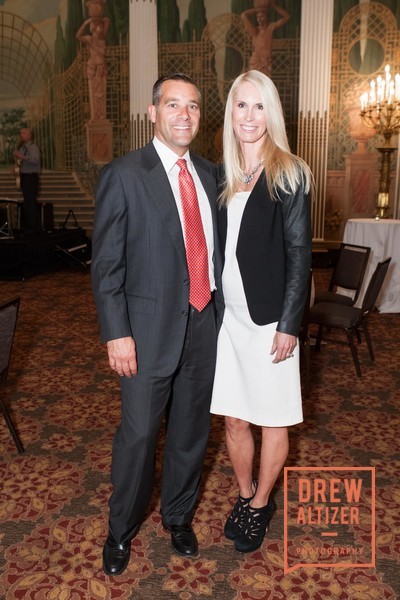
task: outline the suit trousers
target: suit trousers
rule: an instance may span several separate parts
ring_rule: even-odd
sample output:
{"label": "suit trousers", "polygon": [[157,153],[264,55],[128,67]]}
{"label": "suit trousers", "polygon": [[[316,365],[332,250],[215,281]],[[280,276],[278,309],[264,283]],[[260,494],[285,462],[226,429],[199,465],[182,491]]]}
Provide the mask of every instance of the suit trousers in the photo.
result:
{"label": "suit trousers", "polygon": [[41,229],[40,219],[38,205],[36,200],[39,192],[39,173],[20,173],[21,190],[23,195],[24,202],[23,206],[24,210],[25,228],[32,233],[39,233]]}
{"label": "suit trousers", "polygon": [[164,445],[161,490],[161,510],[163,522],[168,525],[179,525],[191,522],[198,493],[210,427],[210,405],[216,357],[216,325],[214,304],[212,300],[207,307],[200,312],[190,306],[186,333],[180,360],[175,372],[165,377],[149,375],[140,371],[140,354],[138,354],[138,374],[131,378],[121,377],[122,407],[121,422],[113,441],[111,476],[113,491],[109,501],[110,511],[109,521],[110,531],[119,543],[134,537],[148,507],[152,495],[155,471],[155,460],[158,437],[164,416],[166,427]]}

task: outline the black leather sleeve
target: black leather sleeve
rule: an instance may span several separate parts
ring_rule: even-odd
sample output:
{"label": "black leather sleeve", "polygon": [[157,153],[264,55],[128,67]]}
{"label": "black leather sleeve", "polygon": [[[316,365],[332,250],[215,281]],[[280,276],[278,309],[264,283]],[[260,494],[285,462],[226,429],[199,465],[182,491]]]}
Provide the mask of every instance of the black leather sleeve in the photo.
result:
{"label": "black leather sleeve", "polygon": [[282,200],[283,204],[282,208],[284,235],[284,241],[286,253],[286,270],[284,299],[281,316],[277,327],[278,331],[297,336],[300,328],[307,292],[312,254],[311,203],[311,195],[305,193],[301,185],[295,195],[285,195]]}

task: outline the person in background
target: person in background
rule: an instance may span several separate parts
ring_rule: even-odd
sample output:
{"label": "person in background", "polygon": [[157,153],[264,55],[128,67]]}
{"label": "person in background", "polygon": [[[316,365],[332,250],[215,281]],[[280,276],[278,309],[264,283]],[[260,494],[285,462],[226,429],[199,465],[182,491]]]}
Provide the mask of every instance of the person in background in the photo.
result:
{"label": "person in background", "polygon": [[[239,487],[239,497],[224,527],[225,536],[233,540],[238,551],[251,552],[260,547],[275,507],[271,492],[288,455],[288,426],[302,422],[302,406],[297,339],[308,289],[312,242],[310,208],[311,173],[307,165],[290,152],[279,95],[271,79],[259,71],[253,70],[240,75],[232,85],[226,103],[223,144],[224,174],[220,199],[220,237],[225,256],[222,278],[225,311],[218,339],[216,369],[211,408],[211,412],[225,416],[227,446]],[[260,426],[262,438],[258,482],[253,473],[255,448],[250,424]]]}
{"label": "person in background", "polygon": [[18,148],[14,153],[14,157],[19,163],[19,168],[20,186],[23,196],[23,202],[25,226],[26,233],[36,235],[41,232],[41,228],[39,211],[37,203],[37,198],[39,191],[40,163],[40,152],[38,146],[34,143],[34,139],[32,130],[28,128],[22,128],[20,132],[20,143]]}
{"label": "person in background", "polygon": [[109,365],[120,377],[122,400],[121,422],[113,441],[111,474],[113,490],[110,500],[109,533],[103,551],[103,569],[109,576],[123,573],[129,563],[131,542],[142,522],[152,494],[157,438],[164,416],[166,424],[161,491],[161,510],[163,526],[170,532],[173,552],[186,557],[196,556],[198,549],[198,542],[191,524],[197,498],[209,432],[211,395],[215,365],[217,329],[216,319],[220,290],[221,257],[217,240],[217,173],[214,164],[188,151],[198,131],[200,119],[200,93],[192,79],[180,72],[160,78],[153,86],[153,103],[149,108],[150,119],[154,125],[154,139],[144,147],[113,161],[102,170],[96,200],[92,266],[93,286],[101,328],[101,340],[107,342]]}

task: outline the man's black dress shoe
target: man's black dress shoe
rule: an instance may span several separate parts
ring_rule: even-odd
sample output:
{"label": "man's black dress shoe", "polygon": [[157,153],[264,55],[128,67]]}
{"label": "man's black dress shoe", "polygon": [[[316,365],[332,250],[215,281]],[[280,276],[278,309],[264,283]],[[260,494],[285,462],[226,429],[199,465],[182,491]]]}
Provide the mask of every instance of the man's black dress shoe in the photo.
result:
{"label": "man's black dress shoe", "polygon": [[131,540],[122,543],[118,543],[111,534],[109,534],[103,548],[103,570],[108,575],[119,575],[125,570],[130,560]]}
{"label": "man's black dress shoe", "polygon": [[163,524],[165,528],[171,533],[171,541],[172,547],[175,553],[182,556],[196,556],[198,552],[198,541],[191,525],[192,524],[174,525],[169,525]]}

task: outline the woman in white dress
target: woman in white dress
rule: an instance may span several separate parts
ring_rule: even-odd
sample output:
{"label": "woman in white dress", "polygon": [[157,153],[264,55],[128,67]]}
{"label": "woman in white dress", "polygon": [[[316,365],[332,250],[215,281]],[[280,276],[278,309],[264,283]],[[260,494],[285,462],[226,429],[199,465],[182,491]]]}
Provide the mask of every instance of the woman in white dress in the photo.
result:
{"label": "woman in white dress", "polygon": [[[227,446],[239,487],[239,497],[223,528],[227,538],[234,540],[237,551],[250,552],[260,547],[275,507],[270,494],[288,455],[288,427],[302,421],[302,410],[297,337],[302,318],[311,264],[311,206],[310,193],[312,178],[308,165],[290,152],[279,95],[271,79],[259,71],[253,70],[240,75],[233,83],[226,104],[224,128],[224,172],[221,197],[220,224],[221,241],[225,248],[225,260],[222,282],[225,304],[225,311],[218,341],[217,362],[211,409],[211,413],[225,415]],[[261,426],[262,440],[258,481],[253,479],[254,443],[250,424]]]}

